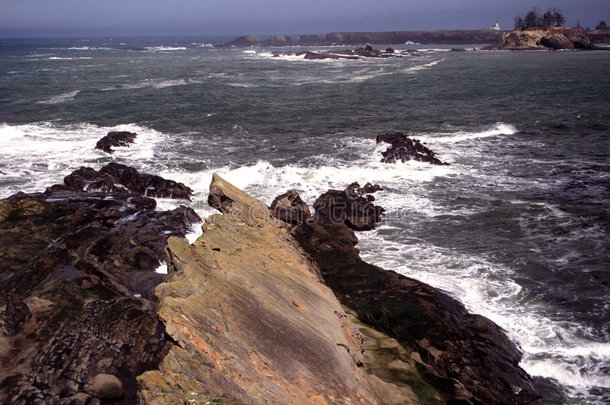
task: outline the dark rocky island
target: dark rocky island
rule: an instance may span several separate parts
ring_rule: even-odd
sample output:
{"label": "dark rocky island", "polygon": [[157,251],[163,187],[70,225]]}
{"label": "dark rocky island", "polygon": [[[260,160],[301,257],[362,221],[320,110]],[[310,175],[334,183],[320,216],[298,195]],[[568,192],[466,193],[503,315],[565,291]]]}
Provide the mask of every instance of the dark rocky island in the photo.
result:
{"label": "dark rocky island", "polygon": [[136,140],[137,134],[132,132],[124,131],[114,131],[110,132],[96,143],[96,149],[99,149],[111,154],[114,152],[113,147],[122,146],[129,146]]}
{"label": "dark rocky island", "polygon": [[[208,201],[221,212],[203,222],[203,234],[192,246],[184,237],[191,223],[200,220],[191,208],[181,207],[171,211],[155,211],[155,201],[143,195],[151,178],[128,167],[112,164],[98,170],[83,167],[43,193],[20,193],[0,201],[0,232],[2,269],[0,283],[0,402],[15,404],[46,403],[92,404],[261,403],[284,404],[322,403],[403,404],[522,404],[538,397],[529,377],[519,366],[520,351],[491,320],[468,313],[460,303],[428,285],[369,264],[359,258],[354,230],[372,229],[384,213],[371,194],[383,190],[379,185],[351,183],[345,190],[330,190],[315,201],[314,214],[294,190],[275,199],[271,209],[214,174]],[[121,180],[120,187],[87,186]],[[169,274],[155,272],[164,260]],[[179,183],[171,188],[189,189]]]}

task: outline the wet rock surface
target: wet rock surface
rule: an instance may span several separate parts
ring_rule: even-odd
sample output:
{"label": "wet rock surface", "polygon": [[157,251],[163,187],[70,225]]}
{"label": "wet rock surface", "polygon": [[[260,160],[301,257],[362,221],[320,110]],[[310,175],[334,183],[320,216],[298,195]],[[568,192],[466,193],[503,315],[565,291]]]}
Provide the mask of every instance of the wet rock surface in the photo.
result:
{"label": "wet rock surface", "polygon": [[352,183],[344,190],[329,190],[316,199],[313,205],[316,213],[316,221],[334,224],[344,224],[350,228],[356,230],[370,230],[374,229],[376,223],[380,222],[383,214],[385,210],[380,206],[374,204],[375,199],[371,194],[379,190],[383,190],[380,186],[367,183],[364,187],[360,187],[358,183]]}
{"label": "wet rock surface", "polygon": [[157,315],[153,290],[165,276],[155,272],[164,256],[164,249],[168,236],[183,236],[198,217],[190,208],[182,207],[169,211],[154,211],[156,201],[131,192],[111,193],[74,190],[69,187],[51,187],[44,193],[27,194],[19,193],[0,201],[0,355],[0,402],[15,404],[50,403],[84,403],[91,398],[84,390],[85,384],[98,374],[111,374],[120,380],[124,390],[123,403],[134,403],[136,394],[136,376],[158,365],[171,345],[165,337],[164,328]]}
{"label": "wet rock surface", "polygon": [[192,191],[189,187],[181,183],[165,179],[156,175],[140,173],[134,168],[119,163],[111,162],[98,171],[88,167],[82,167],[64,178],[64,184],[52,186],[49,190],[66,190],[74,192],[85,191],[93,193],[97,192],[115,194],[135,193],[144,196],[162,198],[190,199]]}
{"label": "wet rock surface", "polygon": [[109,133],[97,142],[95,148],[99,149],[111,154],[114,152],[113,147],[130,146],[135,140],[138,134],[134,133],[125,131],[114,131]]}
{"label": "wet rock surface", "polygon": [[[538,396],[528,375],[518,366],[522,355],[515,344],[510,341],[499,327],[486,318],[468,313],[461,303],[429,285],[377,267],[362,261],[356,248],[357,239],[353,231],[344,224],[325,221],[314,221],[293,227],[292,233],[302,247],[318,264],[324,281],[333,291],[343,305],[355,312],[362,322],[398,341],[409,353],[423,379],[442,393],[444,402],[470,404],[519,404],[529,402]],[[436,397],[432,394],[430,402]]]}
{"label": "wet rock surface", "polygon": [[442,165],[446,164],[436,157],[434,152],[425,146],[417,139],[411,139],[402,133],[398,132],[396,133],[382,133],[378,134],[376,140],[377,144],[382,143],[388,143],[391,145],[385,151],[381,152],[383,157],[381,161],[387,163],[405,162],[411,160],[426,162],[437,165]]}

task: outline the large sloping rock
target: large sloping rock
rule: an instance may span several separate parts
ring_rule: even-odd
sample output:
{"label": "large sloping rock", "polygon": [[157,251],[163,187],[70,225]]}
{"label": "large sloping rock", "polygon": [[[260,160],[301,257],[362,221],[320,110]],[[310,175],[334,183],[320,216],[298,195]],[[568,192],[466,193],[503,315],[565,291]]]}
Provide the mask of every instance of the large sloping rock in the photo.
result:
{"label": "large sloping rock", "polygon": [[[213,177],[210,202],[226,214],[210,216],[203,226],[203,235],[191,246],[184,239],[172,238],[168,239],[167,256],[171,276],[155,290],[159,300],[159,312],[169,335],[176,343],[157,371],[150,371],[139,377],[140,399],[151,404],[184,403],[193,400],[205,402],[226,399],[240,403],[255,404],[336,404],[360,403],[375,404],[383,402],[374,387],[373,378],[365,372],[358,337],[331,290],[320,282],[316,268],[307,258],[283,225],[271,218],[269,209],[218,176]],[[255,221],[248,213],[253,206],[258,214]],[[412,403],[406,398],[401,398],[402,403]]]}
{"label": "large sloping rock", "polygon": [[170,211],[155,211],[155,200],[130,193],[108,194],[52,188],[41,194],[20,193],[0,201],[0,403],[20,404],[49,403],[91,403],[104,390],[85,392],[85,385],[99,374],[114,376],[123,388],[113,390],[113,395],[124,396],[120,403],[134,403],[136,398],[136,376],[157,366],[171,345],[165,338],[164,329],[156,313],[153,291],[165,276],[155,272],[164,256],[164,249],[168,236],[183,236],[198,217],[191,209],[183,207]]}

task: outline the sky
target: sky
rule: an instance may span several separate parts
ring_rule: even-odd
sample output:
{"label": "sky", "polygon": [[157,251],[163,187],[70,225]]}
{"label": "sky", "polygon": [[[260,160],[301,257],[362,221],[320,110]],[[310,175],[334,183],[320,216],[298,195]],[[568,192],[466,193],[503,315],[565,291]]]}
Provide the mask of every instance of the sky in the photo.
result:
{"label": "sky", "polygon": [[525,14],[535,5],[543,11],[550,7],[559,7],[567,18],[567,25],[574,26],[580,21],[581,26],[594,28],[601,20],[610,21],[610,0],[361,0],[0,0],[0,37],[29,36],[193,35],[296,34],[348,31],[430,30],[443,29],[485,29],[499,21],[502,28],[512,28],[515,15]]}

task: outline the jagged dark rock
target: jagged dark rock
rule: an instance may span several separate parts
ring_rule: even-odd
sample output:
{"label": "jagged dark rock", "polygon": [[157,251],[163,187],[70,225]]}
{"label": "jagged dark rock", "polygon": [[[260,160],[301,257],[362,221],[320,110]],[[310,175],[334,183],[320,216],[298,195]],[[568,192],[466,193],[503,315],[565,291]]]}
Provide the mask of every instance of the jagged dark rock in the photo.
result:
{"label": "jagged dark rock", "polygon": [[422,144],[419,140],[410,138],[402,133],[398,132],[396,133],[382,133],[378,134],[376,140],[377,144],[384,142],[392,145],[386,149],[386,151],[381,152],[383,157],[381,161],[384,163],[395,163],[399,161],[404,162],[411,160],[426,162],[433,164],[440,165],[446,164],[436,158],[434,152]]}
{"label": "jagged dark rock", "polygon": [[[0,311],[2,333],[0,347],[0,403],[22,404],[41,403],[85,403],[92,400],[84,390],[85,384],[97,374],[112,374],[120,380],[125,390],[124,403],[136,403],[136,376],[147,370],[156,368],[171,345],[165,337],[164,328],[156,313],[154,289],[163,279],[165,275],[154,272],[164,258],[164,249],[168,236],[182,236],[189,231],[191,222],[200,220],[191,208],[182,207],[169,211],[155,211],[155,200],[127,192],[115,193],[91,192],[65,187],[50,187],[45,193],[29,194],[19,193],[0,201],[0,305],[7,303]],[[82,168],[85,174],[93,169]]]}
{"label": "jagged dark rock", "polygon": [[360,320],[395,339],[409,351],[424,379],[442,392],[447,403],[476,404],[523,404],[539,397],[529,376],[519,366],[521,355],[519,348],[509,340],[498,326],[486,318],[468,313],[462,304],[440,291],[418,281],[367,263],[361,260],[355,246],[357,239],[353,231],[344,224],[319,221],[294,226],[291,231],[302,247],[318,263],[324,281],[333,291],[343,305],[355,312]]}
{"label": "jagged dark rock", "polygon": [[355,230],[369,230],[374,229],[376,223],[380,221],[385,210],[381,207],[373,204],[374,198],[370,194],[376,191],[383,190],[380,186],[368,183],[362,188],[356,183],[352,183],[344,190],[329,190],[323,194],[314,202],[313,207],[316,212],[316,220],[329,223],[338,224],[345,224],[349,227]]}
{"label": "jagged dark rock", "polygon": [[300,197],[297,191],[291,190],[276,197],[270,207],[272,215],[279,219],[291,224],[301,224],[306,222],[311,216],[309,208],[305,202]]}
{"label": "jagged dark rock", "polygon": [[159,176],[150,174],[140,173],[134,168],[122,164],[111,162],[97,171],[94,169],[86,167],[82,167],[64,178],[64,184],[52,186],[49,190],[62,190],[113,193],[115,194],[134,193],[144,196],[163,198],[189,199],[193,191],[182,183],[176,182],[172,180],[166,180]]}
{"label": "jagged dark rock", "polygon": [[111,154],[113,153],[112,147],[123,146],[130,146],[135,140],[138,134],[134,133],[125,131],[114,131],[109,133],[97,142],[95,148],[99,149]]}

